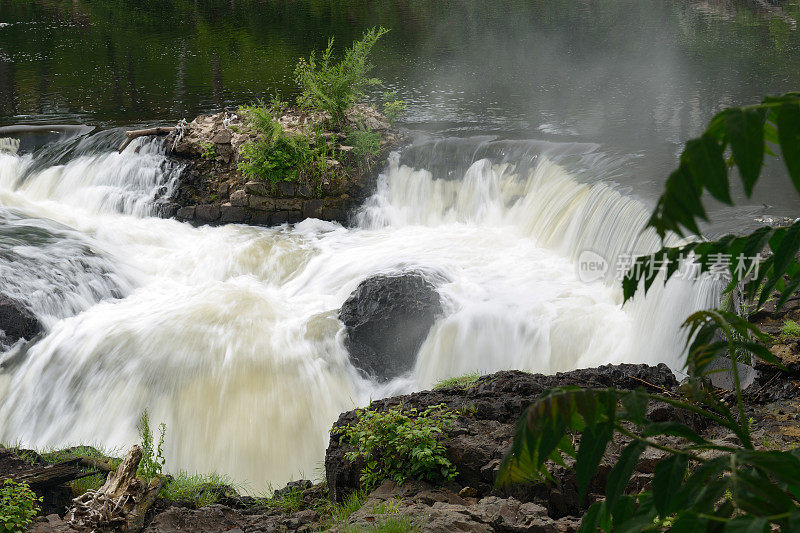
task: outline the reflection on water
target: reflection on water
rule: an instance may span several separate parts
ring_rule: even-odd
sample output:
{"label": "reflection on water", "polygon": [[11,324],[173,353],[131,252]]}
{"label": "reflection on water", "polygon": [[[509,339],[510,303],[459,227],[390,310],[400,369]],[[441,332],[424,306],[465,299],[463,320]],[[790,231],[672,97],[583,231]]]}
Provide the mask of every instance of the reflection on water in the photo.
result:
{"label": "reflection on water", "polygon": [[758,7],[754,2],[623,0],[612,1],[484,2],[473,0],[323,0],[178,3],[149,0],[144,2],[27,0],[0,4],[0,72],[0,123],[15,121],[14,116],[48,115],[116,125],[157,120],[171,121],[201,111],[232,106],[278,91],[291,94],[294,59],[324,45],[329,34],[346,44],[371,25],[381,24],[393,30],[377,52],[378,74],[411,103],[407,122],[435,130],[496,132],[614,138],[648,143],[680,140],[697,131],[720,105],[750,102],[767,93],[800,87],[800,37],[796,29],[800,6],[796,0]]}
{"label": "reflection on water", "polygon": [[[481,2],[476,0],[295,0],[178,3],[152,0],[134,3],[116,1],[0,0],[0,125],[25,122],[84,123],[103,127],[168,122],[225,106],[233,107],[279,91],[288,98],[293,92],[292,71],[296,58],[324,45],[330,34],[341,44],[349,43],[369,26],[381,24],[393,30],[375,51],[376,74],[409,103],[405,126],[438,134],[466,136],[490,134],[515,138],[595,142],[617,153],[637,156],[619,181],[632,185],[637,195],[651,202],[674,164],[681,142],[700,132],[712,115],[724,106],[756,102],[765,94],[800,89],[800,0],[757,2],[726,0],[582,0]],[[762,194],[744,205],[749,214],[792,216],[797,207],[782,194],[782,179],[771,180],[779,194]],[[725,217],[724,228],[739,227],[741,223]]]}

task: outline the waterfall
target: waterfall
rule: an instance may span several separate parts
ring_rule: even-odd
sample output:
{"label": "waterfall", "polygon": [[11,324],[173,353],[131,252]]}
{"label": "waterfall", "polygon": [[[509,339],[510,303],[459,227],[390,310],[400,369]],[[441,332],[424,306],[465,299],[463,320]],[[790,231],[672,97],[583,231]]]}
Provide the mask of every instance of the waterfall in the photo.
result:
{"label": "waterfall", "polygon": [[[0,440],[41,447],[95,442],[119,450],[136,441],[136,418],[147,408],[154,423],[167,423],[166,456],[168,470],[220,471],[254,491],[301,476],[318,478],[331,424],[341,412],[378,397],[429,387],[440,379],[468,372],[514,368],[537,372],[552,372],[613,362],[665,362],[680,371],[682,342],[677,326],[691,311],[716,304],[719,288],[709,281],[674,281],[624,305],[613,267],[620,254],[655,251],[661,243],[653,233],[641,232],[649,213],[645,205],[609,183],[624,163],[592,145],[477,139],[424,140],[390,159],[373,195],[358,212],[354,228],[310,219],[292,227],[264,228],[242,226],[196,227],[155,217],[156,204],[174,188],[181,167],[168,159],[160,143],[138,140],[121,154],[112,151],[119,132],[105,132],[57,142],[30,154],[0,154],[0,290],[22,300],[45,324],[46,335],[13,357],[0,355]],[[349,363],[337,310],[361,281],[373,275],[410,269],[433,272],[446,310],[433,327],[410,374],[383,385],[362,378]],[[584,253],[596,254],[610,265],[596,280],[582,280],[578,267]]]}

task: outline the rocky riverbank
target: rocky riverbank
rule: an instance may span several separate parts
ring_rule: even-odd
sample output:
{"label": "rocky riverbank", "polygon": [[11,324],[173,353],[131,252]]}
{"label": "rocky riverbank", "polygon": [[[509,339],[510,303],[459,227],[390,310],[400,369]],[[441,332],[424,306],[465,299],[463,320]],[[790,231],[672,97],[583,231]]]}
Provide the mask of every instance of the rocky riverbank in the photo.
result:
{"label": "rocky riverbank", "polygon": [[[308,481],[293,482],[267,500],[240,496],[230,487],[221,485],[196,488],[213,495],[214,504],[198,506],[197,499],[184,501],[159,498],[148,514],[143,532],[156,533],[177,531],[210,532],[324,531],[339,532],[365,532],[382,523],[406,524],[409,530],[427,532],[576,532],[581,517],[590,503],[601,497],[606,478],[626,443],[623,438],[615,437],[592,480],[588,496],[579,500],[574,470],[553,467],[553,481],[515,486],[506,491],[493,486],[500,462],[512,440],[516,422],[526,407],[547,389],[560,386],[635,388],[642,387],[656,393],[679,394],[679,385],[669,368],[622,364],[556,374],[551,376],[512,371],[500,372],[444,388],[375,401],[371,408],[382,412],[395,406],[420,409],[442,404],[459,416],[444,434],[446,454],[459,473],[452,481],[437,485],[413,480],[400,485],[388,480],[370,493],[355,499],[351,494],[358,494],[361,464],[346,458],[347,447],[332,437],[325,459],[326,480],[319,485]],[[751,419],[753,438],[759,448],[784,449],[796,446],[800,435],[800,403],[797,392],[798,372],[757,380],[749,390],[747,412]],[[678,421],[689,425],[698,433],[721,444],[735,441],[734,435],[694,419],[664,403],[649,407],[648,416],[652,421]],[[643,490],[652,481],[655,463],[663,457],[663,452],[649,448],[638,461],[629,490]],[[64,512],[50,506],[48,516],[40,518],[30,529],[40,533],[80,531],[64,520]],[[342,414],[334,428],[354,423],[355,411]],[[8,465],[20,466],[19,462],[0,461],[0,478],[13,473]]]}
{"label": "rocky riverbank", "polygon": [[[360,204],[371,192],[376,175],[389,152],[400,145],[402,137],[376,108],[360,103],[346,112],[343,124],[330,125],[330,117],[320,112],[307,112],[295,107],[284,109],[276,120],[286,135],[303,136],[312,144],[325,142],[330,155],[323,160],[324,170],[312,179],[295,179],[288,181],[249,180],[240,169],[245,145],[258,139],[260,134],[242,112],[223,111],[212,115],[200,115],[187,124],[180,124],[165,137],[170,154],[185,165],[174,193],[162,210],[162,215],[198,224],[244,223],[258,225],[275,225],[298,222],[308,217],[345,223],[350,210]],[[376,135],[377,145],[368,153],[348,144],[347,131],[364,131]]]}

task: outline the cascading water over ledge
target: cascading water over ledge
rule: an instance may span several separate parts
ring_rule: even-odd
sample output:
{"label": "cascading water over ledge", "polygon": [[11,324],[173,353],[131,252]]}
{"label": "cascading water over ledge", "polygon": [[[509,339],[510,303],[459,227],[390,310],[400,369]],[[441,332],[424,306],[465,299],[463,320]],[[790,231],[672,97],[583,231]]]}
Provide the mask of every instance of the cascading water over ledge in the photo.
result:
{"label": "cascading water over ledge", "polygon": [[[313,476],[327,446],[329,426],[341,412],[381,396],[429,387],[440,379],[468,372],[514,368],[546,373],[613,362],[663,362],[680,369],[679,322],[693,310],[715,304],[718,290],[712,282],[673,282],[621,307],[621,291],[612,271],[616,255],[653,251],[660,244],[654,235],[640,231],[647,219],[646,206],[600,181],[616,175],[622,163],[589,144],[453,139],[422,142],[391,158],[374,194],[358,213],[355,228],[310,219],[292,227],[266,228],[242,226],[196,227],[152,216],[154,202],[172,187],[178,171],[155,143],[132,146],[119,155],[102,145],[103,133],[26,155],[0,155],[0,203],[16,213],[0,221],[0,233],[12,227],[46,227],[65,255],[52,266],[55,290],[91,296],[61,299],[61,314],[45,298],[36,315],[50,314],[46,336],[31,346],[10,371],[0,374],[0,440],[19,440],[34,447],[89,442],[123,448],[136,440],[135,422],[145,408],[154,422],[167,423],[166,463],[173,469],[225,472],[254,490],[301,476]],[[350,363],[337,313],[350,294],[367,278],[410,270],[434,272],[443,312],[422,344],[413,371],[383,384],[364,379]],[[587,249],[605,259],[611,266],[600,279],[582,282],[575,262]],[[99,286],[91,273],[61,267],[82,260],[83,245],[102,263],[100,278],[115,282]],[[36,272],[18,273],[20,287],[43,279]],[[31,243],[12,245],[17,254]]]}

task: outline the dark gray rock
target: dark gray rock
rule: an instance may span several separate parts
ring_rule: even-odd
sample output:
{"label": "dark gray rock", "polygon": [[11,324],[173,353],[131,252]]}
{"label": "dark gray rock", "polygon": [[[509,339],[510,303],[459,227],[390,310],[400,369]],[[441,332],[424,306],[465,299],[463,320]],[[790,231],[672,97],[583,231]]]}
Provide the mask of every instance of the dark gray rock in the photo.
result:
{"label": "dark gray rock", "polygon": [[248,217],[245,208],[243,207],[233,205],[223,204],[220,208],[220,222],[225,223],[243,223],[247,221]]}
{"label": "dark gray rock", "polygon": [[426,338],[437,317],[443,311],[439,295],[431,282],[418,271],[395,275],[382,275],[369,278],[361,283],[342,306],[339,317],[345,326],[347,335],[345,342],[353,365],[368,375],[379,380],[388,380],[409,371],[413,368],[419,349]]}
{"label": "dark gray rock", "polygon": [[[620,364],[556,374],[550,376],[513,371],[505,371],[485,376],[468,388],[454,387],[373,401],[371,407],[380,411],[400,405],[421,410],[429,406],[444,404],[451,410],[466,413],[444,432],[447,457],[457,468],[456,484],[475,488],[481,497],[494,493],[493,485],[500,462],[510,446],[517,421],[527,407],[548,389],[563,386],[576,386],[584,388],[614,388],[631,390],[644,386],[654,392],[671,391],[677,387],[677,382],[668,367],[662,364],[656,367],[644,365]],[[582,514],[585,502],[578,501],[574,471],[560,468],[553,469],[555,484],[537,484],[514,488],[508,493],[521,501],[536,501],[547,506],[554,517]],[[345,455],[351,448],[339,444],[337,436],[330,441],[325,460],[327,482],[331,498],[339,500],[359,487],[362,464],[347,459]],[[610,446],[609,460],[602,463],[589,491],[602,492],[617,447]],[[341,415],[334,427],[353,424],[357,414],[352,411]],[[660,419],[685,421],[678,410],[669,407],[669,412],[662,413]]]}
{"label": "dark gray rock", "polygon": [[279,211],[271,214],[270,219],[270,224],[275,225],[280,225],[289,222],[289,212],[285,211]]}
{"label": "dark gray rock", "polygon": [[307,182],[297,183],[296,192],[297,195],[306,198],[311,198],[314,194],[314,188]]}
{"label": "dark gray rock", "polygon": [[275,206],[277,210],[286,211],[290,211],[295,210],[299,211],[302,209],[303,203],[302,199],[296,198],[289,198],[287,199],[279,199],[275,200]]}
{"label": "dark gray rock", "polygon": [[307,201],[303,203],[303,207],[302,211],[305,218],[317,218],[321,219],[323,215],[323,204],[322,200],[318,199],[313,199]]}
{"label": "dark gray rock", "polygon": [[188,206],[186,207],[182,207],[177,210],[175,216],[179,220],[186,221],[190,221],[195,219],[196,206]]}
{"label": "dark gray rock", "polygon": [[42,331],[42,327],[37,318],[25,307],[19,303],[5,296],[0,294],[0,339],[8,344],[12,344],[21,339],[30,340]]}
{"label": "dark gray rock", "polygon": [[347,214],[345,210],[331,207],[324,207],[323,210],[322,219],[331,221],[335,221],[339,222],[343,224],[347,222]]}
{"label": "dark gray rock", "polygon": [[269,194],[265,185],[263,182],[253,181],[248,181],[245,185],[245,191],[250,194],[265,197],[269,195]]}
{"label": "dark gray rock", "polygon": [[203,222],[212,222],[218,220],[220,217],[220,206],[218,205],[208,204],[210,205],[200,205],[196,206],[195,212],[196,220]]}
{"label": "dark gray rock", "polygon": [[248,199],[248,203],[249,207],[260,210],[264,210],[271,211],[275,209],[275,200],[267,197],[255,195],[249,195]]}
{"label": "dark gray rock", "polygon": [[248,195],[244,190],[240,189],[231,193],[230,198],[230,204],[234,206],[242,207],[248,205]]}
{"label": "dark gray rock", "polygon": [[169,218],[176,217],[177,212],[179,209],[179,205],[169,202],[157,206],[158,216],[164,218]]}
{"label": "dark gray rock", "polygon": [[530,502],[523,503],[513,497],[505,498],[491,496],[480,499],[463,499],[453,492],[443,488],[435,488],[424,483],[412,481],[399,486],[392,482],[388,481],[368,496],[364,505],[349,517],[348,522],[352,527],[367,529],[392,517],[405,516],[421,533],[449,533],[455,531],[466,533],[522,532],[546,533],[575,532],[580,522],[577,517],[555,519],[548,516],[548,511],[544,506]]}
{"label": "dark gray rock", "polygon": [[249,223],[256,225],[267,225],[271,224],[272,212],[270,211],[250,209],[249,214]]}
{"label": "dark gray rock", "polygon": [[295,183],[287,181],[280,181],[275,184],[277,190],[281,196],[286,197],[291,197],[295,196],[296,188]]}

